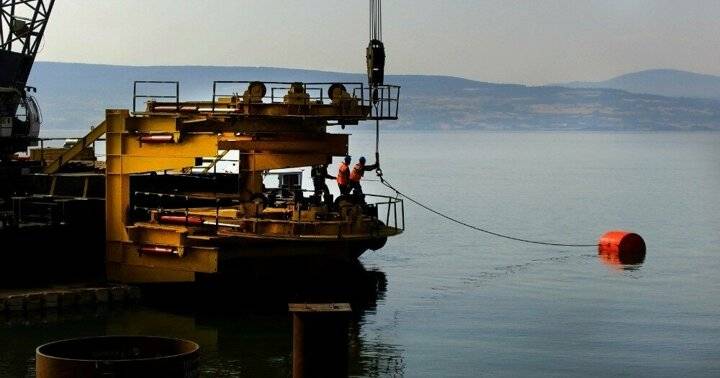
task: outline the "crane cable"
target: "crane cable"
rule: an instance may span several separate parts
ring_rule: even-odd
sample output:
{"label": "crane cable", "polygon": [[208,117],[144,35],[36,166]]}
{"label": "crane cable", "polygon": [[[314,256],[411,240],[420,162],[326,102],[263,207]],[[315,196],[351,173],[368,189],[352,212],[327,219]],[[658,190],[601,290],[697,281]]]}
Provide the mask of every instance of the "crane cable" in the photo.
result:
{"label": "crane cable", "polygon": [[[379,122],[379,118],[375,118],[376,124],[375,155],[377,167],[376,173],[381,183],[388,188],[396,192],[396,196],[401,196],[426,210],[444,218],[450,221],[477,231],[491,235],[516,241],[527,243],[552,246],[573,247],[597,247],[598,244],[588,244],[556,243],[539,241],[521,238],[495,232],[467,223],[452,217],[416,200],[411,196],[400,191],[389,183],[388,180],[383,177],[383,173],[379,166],[380,161],[379,146],[379,137],[380,133]],[[371,41],[375,40],[382,41],[382,21],[381,0],[369,0],[369,20],[370,18],[369,36]],[[376,116],[379,115],[377,111],[378,104],[374,102],[375,112]]]}
{"label": "crane cable", "polygon": [[370,26],[370,32],[369,34],[370,40],[375,40],[382,41],[382,11],[381,0],[370,0],[369,4],[370,6],[369,12]]}
{"label": "crane cable", "polygon": [[[431,207],[415,199],[411,196],[402,192],[393,186],[383,175],[379,167],[376,172],[382,184],[396,193],[396,196],[401,196],[422,208],[428,211],[455,223],[480,232],[499,237],[520,242],[542,245],[568,247],[597,247],[598,243],[592,244],[558,243],[533,240],[516,237],[488,230],[465,222],[450,216]],[[376,162],[379,163],[379,120],[376,120]]]}

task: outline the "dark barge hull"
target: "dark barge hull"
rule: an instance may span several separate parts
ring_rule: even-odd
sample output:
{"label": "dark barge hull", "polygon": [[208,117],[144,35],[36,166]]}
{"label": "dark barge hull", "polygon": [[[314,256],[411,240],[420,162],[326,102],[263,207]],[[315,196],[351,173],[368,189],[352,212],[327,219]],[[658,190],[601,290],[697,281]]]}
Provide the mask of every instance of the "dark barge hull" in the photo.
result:
{"label": "dark barge hull", "polygon": [[387,237],[379,237],[372,239],[354,240],[350,239],[338,239],[333,241],[305,239],[273,239],[251,238],[236,238],[221,247],[221,262],[245,258],[304,258],[309,259],[324,258],[346,260],[356,259],[369,249],[376,250],[380,248],[385,244]]}
{"label": "dark barge hull", "polygon": [[104,261],[105,227],[104,175],[95,173],[52,176],[39,174],[22,174],[20,170],[5,166],[0,170],[7,181],[3,182],[0,212],[0,287],[7,288],[81,282],[97,282],[105,279]]}
{"label": "dark barge hull", "polygon": [[[6,288],[82,282],[101,282],[106,280],[105,233],[104,175],[95,173],[50,175],[36,174],[21,174],[16,171],[3,187],[4,206],[0,211],[12,216],[15,221],[5,225],[0,221],[0,287]],[[319,239],[308,238],[276,239],[261,237],[234,237],[225,239],[219,247],[218,272],[232,273],[239,265],[254,266],[260,259],[274,264],[287,260],[302,260],[313,264],[323,260],[348,261],[357,260],[365,251],[379,249],[386,243],[387,236],[377,235],[369,238]],[[132,178],[136,190],[159,189],[175,190],[179,188],[223,192],[232,192],[237,182],[227,175],[218,175],[212,178],[143,175]],[[86,178],[90,184],[83,184]]]}
{"label": "dark barge hull", "polygon": [[[0,287],[5,288],[38,286],[67,283],[104,281],[105,276],[104,265],[104,224],[97,221],[95,225],[72,226],[68,225],[37,225],[0,229]],[[101,227],[97,227],[98,222]]]}

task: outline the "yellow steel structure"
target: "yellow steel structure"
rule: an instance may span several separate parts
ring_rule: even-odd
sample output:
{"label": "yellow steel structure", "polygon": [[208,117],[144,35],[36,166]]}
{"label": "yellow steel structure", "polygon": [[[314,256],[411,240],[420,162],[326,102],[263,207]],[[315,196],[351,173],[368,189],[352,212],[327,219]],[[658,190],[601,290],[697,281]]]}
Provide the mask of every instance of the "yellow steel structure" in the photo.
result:
{"label": "yellow steel structure", "polygon": [[[212,102],[160,103],[149,101],[145,111],[132,113],[128,110],[109,109],[102,125],[106,128],[106,267],[109,280],[127,282],[174,282],[195,280],[195,273],[216,273],[221,260],[237,254],[243,247],[225,248],[227,241],[258,239],[271,234],[279,240],[320,237],[350,240],[398,234],[400,229],[370,230],[369,225],[378,223],[360,215],[351,219],[352,210],[347,207],[339,221],[318,222],[317,210],[303,213],[279,209],[259,209],[250,202],[253,195],[263,191],[262,172],[273,169],[329,164],[333,156],[345,156],[348,152],[348,134],[327,134],[326,129],[330,120],[351,124],[370,117],[371,108],[346,92],[331,101],[311,100],[301,85],[293,84],[281,101],[262,103],[257,85],[253,83],[243,97],[222,98]],[[192,214],[207,219],[215,214],[216,225],[222,220],[231,228],[210,234],[198,231],[197,225],[161,223],[159,211],[149,221],[133,222],[129,220],[131,201],[131,175],[152,172],[186,172],[196,166],[203,157],[215,157],[230,150],[239,151],[239,190],[236,197],[247,204],[235,208],[199,209]],[[145,246],[173,252],[159,255],[143,253]],[[249,215],[253,208],[256,214],[261,210],[264,217]],[[340,237],[342,230],[348,230],[346,236]],[[265,219],[281,216],[281,220]],[[228,218],[229,212],[237,215]]]}
{"label": "yellow steel structure", "polygon": [[70,161],[81,153],[106,133],[106,125],[104,121],[91,130],[87,135],[81,138],[72,146],[61,153],[56,159],[46,166],[42,171],[46,174],[53,174],[58,172],[62,166]]}

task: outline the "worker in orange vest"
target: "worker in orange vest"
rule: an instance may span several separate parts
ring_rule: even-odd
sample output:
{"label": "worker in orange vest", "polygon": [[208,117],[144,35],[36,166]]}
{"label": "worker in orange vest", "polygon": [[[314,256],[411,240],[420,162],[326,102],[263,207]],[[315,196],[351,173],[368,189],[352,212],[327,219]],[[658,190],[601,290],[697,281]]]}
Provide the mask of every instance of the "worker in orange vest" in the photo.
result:
{"label": "worker in orange vest", "polygon": [[349,194],[350,190],[350,168],[349,166],[351,162],[351,156],[346,156],[343,162],[340,164],[338,173],[336,177],[337,182],[341,195],[345,195]]}
{"label": "worker in orange vest", "polygon": [[364,175],[364,172],[374,170],[378,168],[378,164],[365,165],[366,160],[365,157],[360,157],[359,162],[355,165],[350,173],[349,180],[350,178],[350,188],[353,189],[353,194],[355,195],[362,196],[363,194],[361,185],[360,181]]}

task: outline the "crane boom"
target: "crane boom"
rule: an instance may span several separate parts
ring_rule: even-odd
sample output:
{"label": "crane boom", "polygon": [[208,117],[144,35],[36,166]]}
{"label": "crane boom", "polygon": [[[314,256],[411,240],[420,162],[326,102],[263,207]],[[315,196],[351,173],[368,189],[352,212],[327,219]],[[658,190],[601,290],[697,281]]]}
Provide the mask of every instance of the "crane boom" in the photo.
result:
{"label": "crane boom", "polygon": [[0,160],[7,160],[14,152],[23,151],[29,146],[34,145],[39,134],[40,117],[37,105],[32,97],[27,92],[26,85],[39,48],[54,4],[54,0],[0,0]]}
{"label": "crane boom", "polygon": [[38,50],[52,9],[54,4],[54,0],[14,0],[10,1],[0,1],[0,86],[5,87],[10,86],[25,85]]}

